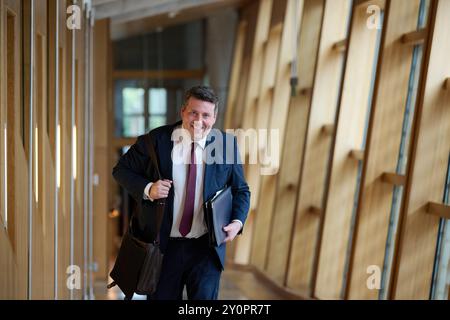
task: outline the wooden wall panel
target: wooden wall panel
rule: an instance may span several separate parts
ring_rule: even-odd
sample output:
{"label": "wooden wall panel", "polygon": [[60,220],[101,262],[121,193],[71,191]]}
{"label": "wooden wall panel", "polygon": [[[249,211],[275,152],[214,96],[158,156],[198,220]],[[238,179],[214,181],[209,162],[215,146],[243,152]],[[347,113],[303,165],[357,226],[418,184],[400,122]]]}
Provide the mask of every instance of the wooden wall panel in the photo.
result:
{"label": "wooden wall panel", "polygon": [[[242,69],[245,68],[243,61],[246,42],[249,42],[248,35],[249,34],[248,30],[251,26],[248,20],[241,19],[238,26],[234,51],[233,61],[229,87],[230,87],[227,102],[226,112],[224,125],[224,129],[232,129],[236,128],[235,123],[235,115],[239,113],[239,101],[245,86],[245,81],[244,84],[242,78],[244,78]],[[234,261],[237,241],[233,241],[227,248],[227,261]]]}
{"label": "wooden wall panel", "polygon": [[356,187],[358,167],[358,162],[349,157],[350,151],[361,149],[364,144],[363,135],[367,114],[369,108],[368,104],[375,58],[378,29],[367,29],[367,8],[364,4],[354,8],[353,19],[351,27],[347,57],[347,61],[337,122],[336,134],[330,172],[329,187],[323,225],[323,236],[320,249],[317,279],[315,290],[316,296],[320,298],[339,299],[341,295],[349,239]]}
{"label": "wooden wall panel", "polygon": [[34,95],[34,134],[33,157],[32,161],[33,169],[33,206],[33,246],[32,250],[33,254],[32,275],[37,275],[32,277],[32,292],[31,297],[34,299],[51,299],[53,295],[54,280],[53,273],[54,264],[53,239],[53,218],[48,210],[49,202],[49,196],[54,190],[49,188],[53,185],[47,179],[50,169],[45,146],[48,145],[47,124],[47,12],[47,2],[43,0],[40,5],[34,7],[35,27],[33,36],[34,38],[34,81],[33,85]]}
{"label": "wooden wall panel", "polygon": [[[273,4],[273,0],[260,0],[255,35],[253,42],[252,54],[249,62],[250,66],[246,89],[242,123],[242,128],[247,129],[252,128],[254,124],[254,117],[256,109],[256,105],[259,92],[260,83],[264,54],[264,43],[267,42],[270,24]],[[258,181],[258,176],[254,174],[250,174],[249,171],[253,165],[246,165],[247,181],[252,194],[250,202],[250,210],[255,209],[257,203],[259,186]]]}
{"label": "wooden wall panel", "polygon": [[108,118],[108,113],[113,113],[112,105],[109,101],[108,95],[109,89],[110,61],[108,57],[109,43],[109,19],[97,20],[94,29],[94,84],[93,91],[99,93],[104,93],[94,95],[94,104],[95,108],[94,117],[94,123],[99,124],[94,127],[94,155],[95,153],[94,173],[98,175],[99,184],[95,186],[94,191],[93,205],[94,223],[94,256],[99,268],[94,275],[99,279],[107,279],[109,271],[107,252],[107,238],[108,194],[108,182],[112,171],[106,155],[108,154],[109,133],[111,128],[108,127],[108,122],[103,120]]}
{"label": "wooden wall panel", "polygon": [[[263,63],[261,73],[259,92],[256,102],[256,112],[254,116],[254,128],[267,130],[272,107],[274,90],[276,78],[277,64],[273,62],[278,60],[283,29],[284,23],[279,23],[274,25],[271,20],[271,25],[267,41],[264,46]],[[268,235],[270,228],[270,215],[267,214],[269,210],[264,211],[260,206],[256,210],[256,215],[254,223],[253,244],[250,260],[252,264],[262,269],[264,268],[267,247]],[[249,164],[247,173],[249,177],[253,177],[253,180],[256,186],[259,186],[260,180],[260,164]],[[287,2],[284,2],[283,8],[285,13]],[[272,21],[275,15],[272,15]],[[261,191],[265,194],[265,190]],[[260,146],[258,143],[258,150]]]}
{"label": "wooden wall panel", "polygon": [[413,51],[413,47],[399,42],[402,35],[416,29],[420,1],[402,0],[389,2],[386,11],[386,28],[381,53],[381,65],[375,91],[374,102],[369,128],[361,184],[361,191],[354,239],[354,249],[348,287],[348,299],[378,299],[379,290],[369,290],[366,283],[368,277],[367,268],[371,265],[382,267],[384,262],[387,236],[392,203],[393,186],[385,183],[380,179],[383,172],[396,172],[402,132],[402,127],[406,106]]}
{"label": "wooden wall panel", "polygon": [[257,21],[250,63],[249,77],[245,99],[243,120],[242,127],[245,129],[252,127],[255,104],[255,100],[258,96],[259,86],[259,79],[261,79],[261,73],[263,61],[264,47],[264,43],[267,41],[270,24],[271,18],[270,20],[273,4],[273,0],[260,0],[258,11]]}
{"label": "wooden wall panel", "polygon": [[[259,84],[259,79],[252,80],[250,72],[253,67],[253,58],[256,54],[258,47],[261,51],[261,47],[263,40],[261,34],[267,23],[267,29],[270,22],[262,22],[261,14],[266,18],[263,19],[270,19],[272,5],[265,0],[251,2],[242,9],[242,19],[248,21],[247,40],[244,47],[242,75],[240,80],[239,91],[236,108],[233,115],[233,129],[239,129],[243,128],[246,115],[246,106],[248,94],[250,87],[255,85],[252,81]],[[254,209],[251,208],[247,218],[244,232],[239,238],[232,242],[231,250],[234,255],[234,262],[242,264],[246,264],[250,261],[251,242],[253,237],[254,213]],[[242,161],[244,161],[244,171],[248,180],[249,175],[247,161],[246,141],[241,140],[238,135],[238,140]],[[251,202],[254,197],[254,192],[257,186],[253,187],[249,182],[249,188],[252,193]]]}
{"label": "wooden wall panel", "polygon": [[[297,8],[294,1],[287,1],[282,33],[276,67],[276,76],[273,89],[272,100],[270,104],[268,123],[267,127],[269,140],[272,134],[271,130],[277,130],[279,137],[276,145],[272,146],[276,150],[270,150],[272,158],[276,157],[278,161],[283,151],[285,131],[289,106],[290,94],[290,67],[294,57],[294,48],[297,45],[292,40],[299,31],[295,29],[300,27],[303,14],[303,1],[299,1]],[[259,199],[256,214],[256,220],[254,241],[255,247],[252,249],[262,254],[264,266],[254,265],[258,267],[265,267],[265,262],[274,204],[276,185],[278,177],[279,163],[266,165],[260,164],[259,168],[265,169],[264,176],[261,169],[254,173],[256,181],[260,181],[260,193],[264,196]],[[260,142],[258,148],[260,152],[259,162],[264,159],[260,154],[268,154],[268,145]],[[299,22],[296,26],[294,17],[297,17]],[[255,237],[259,235],[259,240]]]}
{"label": "wooden wall panel", "polygon": [[243,59],[245,42],[249,40],[246,37],[247,33],[248,23],[246,20],[241,20],[239,23],[236,34],[236,38],[234,48],[232,68],[230,78],[229,91],[227,99],[226,113],[225,116],[224,129],[230,129],[234,128],[232,122],[234,113],[237,112],[236,109],[238,94],[240,88],[238,87],[240,82],[239,79],[242,75],[242,68],[243,66],[242,61]]}
{"label": "wooden wall panel", "polygon": [[[74,264],[78,266],[84,271],[85,262],[84,257],[84,201],[88,201],[84,197],[84,147],[85,131],[84,120],[85,112],[84,108],[85,104],[85,81],[86,77],[85,70],[85,48],[86,44],[84,38],[86,25],[85,24],[86,14],[82,11],[81,24],[82,28],[79,30],[75,30],[75,41],[76,45],[75,50],[75,89],[75,114],[76,136],[76,174],[74,196],[74,253]],[[81,282],[81,290],[75,290],[75,294],[74,299],[82,299],[83,282]]]}
{"label": "wooden wall panel", "polygon": [[349,17],[350,1],[345,0],[327,1],[325,5],[323,23],[322,27],[312,99],[305,145],[302,173],[299,184],[299,191],[297,203],[287,278],[287,286],[301,292],[306,296],[310,295],[314,261],[319,223],[319,216],[311,208],[322,208],[322,199],[325,188],[324,183],[327,171],[328,161],[331,143],[331,137],[322,133],[322,129],[325,125],[333,124],[337,107],[343,63],[343,53],[332,49],[333,45],[347,36],[346,28]]}
{"label": "wooden wall panel", "polygon": [[396,274],[390,298],[397,299],[428,299],[431,286],[436,244],[438,233],[439,217],[427,214],[426,208],[429,201],[442,203],[446,178],[450,144],[450,90],[444,90],[444,83],[450,74],[450,65],[447,60],[450,49],[450,2],[445,0],[438,0],[433,2],[430,14],[432,18],[430,25],[430,39],[424,56],[426,60],[417,109],[412,150],[410,157],[406,187],[406,195],[402,209],[401,229],[395,270]]}
{"label": "wooden wall panel", "polygon": [[287,272],[287,267],[289,256],[296,201],[298,190],[298,183],[303,157],[304,142],[305,142],[312,88],[313,86],[316,62],[325,1],[319,0],[304,0],[304,11],[300,31],[300,39],[297,50],[297,59],[298,67],[297,76],[299,81],[296,90],[296,96],[291,97],[284,144],[286,146],[283,152],[272,216],[269,247],[266,262],[266,272],[279,283],[284,285]]}
{"label": "wooden wall panel", "polygon": [[[0,250],[2,265],[5,271],[1,273],[0,297],[4,299],[27,299],[27,291],[28,258],[27,253],[28,243],[27,232],[23,232],[23,226],[28,226],[28,215],[27,162],[23,145],[21,128],[23,91],[22,90],[22,63],[20,59],[22,50],[22,6],[20,2],[5,0],[1,2],[1,26],[0,30],[2,35],[1,50],[2,64],[1,105],[2,119],[2,157],[7,156],[7,171],[2,176],[7,179],[7,197],[2,199],[2,211],[7,206],[7,229],[2,228],[0,232]],[[7,130],[7,145],[5,149],[4,132],[5,125]]]}
{"label": "wooden wall panel", "polygon": [[229,128],[236,129],[242,127],[245,108],[245,101],[248,84],[249,72],[253,46],[255,39],[258,15],[261,2],[259,1],[253,1],[242,8],[240,13],[241,21],[245,21],[247,25],[245,37],[246,41],[244,42],[242,62],[242,67],[240,71],[240,76],[238,80],[238,89],[236,100],[236,105],[232,112],[232,120]]}

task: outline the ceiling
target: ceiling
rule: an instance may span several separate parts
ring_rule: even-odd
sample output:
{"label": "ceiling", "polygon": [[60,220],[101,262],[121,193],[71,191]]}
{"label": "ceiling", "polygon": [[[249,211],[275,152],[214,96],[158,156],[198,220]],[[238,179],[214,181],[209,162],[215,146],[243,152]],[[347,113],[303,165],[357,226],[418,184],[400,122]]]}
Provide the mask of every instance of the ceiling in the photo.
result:
{"label": "ceiling", "polygon": [[116,40],[121,39],[140,34],[149,32],[172,25],[183,23],[197,19],[200,19],[219,11],[238,7],[252,0],[92,0],[96,20],[109,18],[111,25],[111,39]]}

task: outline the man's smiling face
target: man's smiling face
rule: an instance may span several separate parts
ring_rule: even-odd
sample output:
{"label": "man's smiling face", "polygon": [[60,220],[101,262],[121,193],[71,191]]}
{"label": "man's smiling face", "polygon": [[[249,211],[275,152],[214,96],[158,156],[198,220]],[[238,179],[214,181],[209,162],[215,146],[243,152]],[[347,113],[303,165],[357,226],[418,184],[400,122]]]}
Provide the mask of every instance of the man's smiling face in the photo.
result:
{"label": "man's smiling face", "polygon": [[187,103],[181,110],[181,116],[184,129],[188,130],[193,140],[200,140],[206,136],[209,132],[213,126],[216,120],[215,108],[215,104],[210,102],[197,99],[194,97],[190,97]]}

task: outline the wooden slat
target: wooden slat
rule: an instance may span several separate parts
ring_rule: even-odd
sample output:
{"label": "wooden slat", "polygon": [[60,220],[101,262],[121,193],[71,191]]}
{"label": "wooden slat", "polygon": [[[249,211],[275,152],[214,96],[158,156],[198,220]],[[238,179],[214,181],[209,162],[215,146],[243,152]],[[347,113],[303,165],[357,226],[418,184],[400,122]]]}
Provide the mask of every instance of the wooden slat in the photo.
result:
{"label": "wooden slat", "polygon": [[360,150],[356,149],[355,150],[351,150],[349,154],[349,157],[355,160],[357,160],[359,161],[364,159],[364,150]]}
{"label": "wooden slat", "polygon": [[253,125],[254,114],[252,112],[252,107],[255,99],[258,95],[260,84],[264,53],[264,43],[268,40],[271,13],[273,1],[271,0],[259,1],[258,14],[255,35],[251,56],[250,65],[249,76],[245,99],[243,115],[243,121],[242,125],[243,129],[251,128]]}
{"label": "wooden slat", "polygon": [[322,126],[321,131],[324,135],[332,135],[334,134],[335,126],[334,124],[326,124]]}
{"label": "wooden slat", "polygon": [[332,139],[318,138],[324,125],[333,123],[335,119],[340,82],[344,57],[341,53],[330,50],[334,43],[346,37],[346,26],[350,11],[351,2],[346,0],[325,1],[323,21],[320,38],[315,78],[310,109],[309,119],[300,178],[297,203],[290,247],[290,256],[288,264],[287,285],[308,295],[311,294],[312,279],[314,274],[314,262],[317,248],[319,224],[320,220],[318,215],[314,215],[309,212],[309,206],[321,207],[324,190],[331,144]]}
{"label": "wooden slat", "polygon": [[239,24],[237,32],[236,40],[236,44],[234,50],[232,69],[230,79],[229,89],[224,126],[225,129],[230,129],[235,127],[232,123],[233,115],[234,114],[237,103],[240,80],[242,70],[242,66],[244,51],[245,42],[247,33],[247,26],[248,24],[246,20],[242,20]]}
{"label": "wooden slat", "polygon": [[450,65],[448,61],[448,52],[450,52],[450,2],[445,0],[432,1],[430,12],[430,41],[426,43],[424,54],[425,64],[423,80],[419,86],[419,97],[417,103],[417,126],[414,130],[407,185],[405,187],[405,196],[403,210],[399,224],[400,228],[397,252],[394,263],[394,279],[390,299],[429,299],[429,294],[432,283],[432,275],[436,257],[436,242],[439,232],[439,220],[425,213],[428,202],[438,202],[444,194],[448,165],[448,153],[450,149],[450,107],[450,97],[448,91],[436,89],[442,85],[442,80],[450,75]]}
{"label": "wooden slat", "polygon": [[107,225],[108,227],[107,213],[110,209],[108,201],[108,180],[111,176],[111,163],[108,158],[109,143],[111,139],[111,131],[112,127],[108,126],[108,121],[103,121],[99,119],[110,119],[111,111],[111,100],[108,94],[111,90],[111,84],[109,76],[111,63],[109,50],[110,46],[110,21],[107,19],[96,21],[93,37],[94,37],[94,45],[93,49],[94,61],[93,90],[99,94],[94,95],[93,105],[95,106],[93,118],[96,133],[94,136],[94,153],[96,156],[94,165],[99,179],[99,185],[95,187],[95,195],[93,203],[94,220],[93,227],[95,237],[93,250],[95,259],[99,266],[99,270],[95,273],[103,279],[108,276],[108,247],[106,234],[108,234]]}
{"label": "wooden slat", "polygon": [[[1,209],[4,215],[5,200],[7,203],[7,230],[0,228],[0,242],[1,264],[4,271],[0,273],[0,299],[27,299],[27,232],[23,231],[24,226],[28,226],[27,208],[28,204],[27,171],[28,166],[23,148],[21,134],[19,129],[21,121],[19,116],[21,112],[22,96],[20,90],[23,78],[23,65],[21,55],[23,29],[22,16],[22,1],[0,1],[0,70],[0,98],[1,138],[0,145],[2,185],[4,184],[3,178],[7,179],[7,187],[2,186],[2,196]],[[4,133],[5,124],[7,128],[7,141],[5,146]],[[5,160],[7,169],[5,175]]]}
{"label": "wooden slat", "polygon": [[319,215],[322,214],[323,210],[320,208],[315,206],[311,206],[308,208],[308,212],[310,212],[310,213]]}
{"label": "wooden slat", "polygon": [[[314,68],[318,44],[322,7],[321,2],[307,2],[299,1],[297,11],[295,10],[294,1],[289,1],[285,19],[285,26],[283,34],[277,80],[274,93],[274,102],[272,108],[272,116],[269,128],[280,129],[280,135],[284,138],[280,142],[280,150],[283,156],[282,163],[283,167],[277,176],[278,186],[270,207],[273,208],[269,213],[272,218],[272,226],[270,234],[268,253],[266,260],[265,270],[275,281],[284,286],[288,259],[291,234],[297,190],[296,186],[301,164],[297,157],[301,159],[307,124],[307,111],[310,99],[302,97],[290,98],[290,75],[282,73],[295,57],[286,53],[296,50],[297,59],[303,62],[298,71],[299,78],[303,78],[300,86],[312,86]],[[296,43],[293,47],[290,39],[299,32],[300,43]],[[286,118],[275,117],[286,109]],[[299,21],[298,26],[294,24],[294,13]],[[287,144],[290,148],[282,148]],[[305,107],[299,108],[300,103]],[[301,27],[298,31],[294,27]],[[263,179],[263,186],[267,182]]]}
{"label": "wooden slat", "polygon": [[[279,108],[283,107],[282,101],[276,98],[280,85],[282,85],[277,77],[277,72],[285,61],[283,58],[283,50],[286,45],[286,33],[290,32],[293,27],[292,18],[292,0],[289,0],[281,3],[282,7],[278,8],[284,16],[283,24],[271,22],[272,27],[269,33],[269,44],[264,59],[263,77],[261,80],[260,95],[261,99],[256,114],[256,125],[258,129],[263,129],[272,128],[270,124],[273,116],[274,104]],[[253,240],[252,256],[251,261],[256,265],[264,268],[266,259],[272,223],[271,222],[275,198],[275,192],[277,181],[276,175],[268,175],[261,176],[261,171],[262,166],[256,165],[250,167],[249,174],[249,181],[260,188],[256,190],[255,204],[257,211],[257,216],[255,220],[255,234]],[[263,151],[267,150],[267,146],[260,144],[259,147]],[[273,14],[272,19],[276,18],[277,14]],[[265,196],[259,198],[259,194]]]}
{"label": "wooden slat", "polygon": [[[279,50],[281,41],[281,35],[279,31],[274,32],[272,28],[269,33],[268,44],[264,53],[264,61],[259,91],[260,92],[253,117],[255,117],[255,127],[258,129],[266,129],[268,126],[273,98],[276,75],[276,64],[272,62],[278,59]],[[270,228],[270,215],[268,215],[269,209],[267,208],[258,207],[257,214],[255,221],[255,231],[253,241],[251,260],[252,263],[263,268],[268,247],[268,243]],[[258,188],[252,193],[252,197],[255,196],[255,207],[259,200],[259,186],[262,180],[260,169],[260,165],[257,164],[248,166],[248,178],[250,182]],[[263,150],[268,147],[258,142],[258,148]],[[272,179],[274,177],[268,177],[273,184],[276,184],[276,180]],[[280,31],[280,23],[273,27]],[[261,191],[264,195],[268,195],[268,190]],[[265,196],[265,200],[268,198]]]}
{"label": "wooden slat", "polygon": [[446,204],[431,202],[429,202],[427,206],[427,212],[434,215],[438,216],[445,219],[450,219],[450,206]]}
{"label": "wooden slat", "polygon": [[333,44],[332,49],[338,52],[345,52],[343,51],[347,50],[347,39],[343,39]]}
{"label": "wooden slat", "polygon": [[369,96],[373,79],[374,62],[377,62],[376,55],[377,31],[367,28],[367,13],[365,7],[356,7],[353,12],[353,17],[350,29],[346,68],[343,82],[334,146],[330,168],[329,188],[326,197],[325,211],[323,221],[322,237],[320,246],[315,294],[318,299],[339,299],[344,285],[343,279],[346,263],[349,241],[352,224],[352,216],[355,199],[355,193],[359,167],[348,162],[348,155],[350,150],[359,148],[363,145],[364,131],[366,125],[367,113],[369,109]]}
{"label": "wooden slat", "polygon": [[422,29],[414,31],[405,34],[401,36],[401,41],[403,44],[412,45],[422,44],[424,41],[427,34],[427,30],[425,29]]}
{"label": "wooden slat", "polygon": [[[251,51],[250,66],[242,114],[241,128],[245,129],[254,128],[255,115],[256,109],[255,101],[259,94],[260,84],[262,73],[262,68],[264,60],[264,42],[266,42],[269,35],[269,30],[272,12],[273,2],[272,0],[265,0],[259,2],[258,14],[255,35]],[[249,172],[249,171],[246,167],[248,184],[251,190],[258,190],[258,181],[256,175]],[[250,201],[251,201],[250,206],[252,210],[255,209],[258,199],[258,194],[253,194]],[[255,166],[250,166],[256,171]]]}
{"label": "wooden slat", "polygon": [[406,178],[405,175],[401,175],[401,174],[385,172],[381,176],[381,181],[397,186],[401,186],[405,185]]}
{"label": "wooden slat", "polygon": [[[236,110],[233,116],[233,122],[234,128],[243,128],[244,124],[244,119],[248,111],[246,109],[248,103],[254,104],[257,100],[256,96],[249,97],[249,90],[255,90],[254,81],[250,79],[251,73],[255,72],[253,64],[254,60],[254,54],[257,47],[260,46],[264,38],[261,34],[266,25],[264,19],[270,19],[271,5],[268,6],[267,1],[263,6],[261,2],[250,2],[242,11],[242,18],[247,20],[249,25],[246,43],[244,49],[244,54],[242,76],[242,81],[239,88]],[[251,201],[251,208],[247,218],[246,229],[242,236],[231,243],[235,252],[234,259],[236,262],[248,264],[250,260],[250,251],[253,237],[255,206],[252,194]],[[246,165],[244,169],[248,183],[252,192],[255,190],[256,186],[252,185],[249,179],[249,169],[254,165]],[[244,146],[239,142],[241,151]]]}
{"label": "wooden slat", "polygon": [[[352,253],[345,298],[352,299],[379,299],[379,290],[370,290],[366,284],[368,275],[367,267],[371,265],[382,266],[385,262],[386,241],[391,215],[393,186],[382,181],[379,177],[388,167],[394,172],[397,165],[405,113],[405,108],[407,104],[409,79],[411,71],[413,52],[410,47],[404,45],[398,41],[402,34],[416,27],[420,4],[420,0],[398,0],[390,2],[385,16],[386,26],[384,38],[380,48],[381,62],[374,90],[374,102],[372,114],[368,128],[367,139],[365,148],[370,156],[366,158],[362,167],[360,197],[356,223]],[[402,19],[397,18],[402,15]]]}
{"label": "wooden slat", "polygon": [[312,93],[312,87],[307,87],[309,88],[304,88],[300,89],[300,94],[304,96],[310,96]]}
{"label": "wooden slat", "polygon": [[[290,98],[290,103],[284,143],[287,147],[283,148],[280,170],[278,176],[278,183],[274,199],[274,208],[271,213],[272,219],[266,268],[265,272],[281,285],[285,285],[286,271],[288,266],[295,213],[295,208],[298,191],[298,182],[301,170],[308,119],[309,110],[311,102],[311,96],[297,95]],[[299,87],[312,88],[314,81],[314,69],[316,64],[324,6],[324,1],[306,0],[304,4],[297,50],[297,59],[302,62],[298,65],[297,76],[299,80]]]}

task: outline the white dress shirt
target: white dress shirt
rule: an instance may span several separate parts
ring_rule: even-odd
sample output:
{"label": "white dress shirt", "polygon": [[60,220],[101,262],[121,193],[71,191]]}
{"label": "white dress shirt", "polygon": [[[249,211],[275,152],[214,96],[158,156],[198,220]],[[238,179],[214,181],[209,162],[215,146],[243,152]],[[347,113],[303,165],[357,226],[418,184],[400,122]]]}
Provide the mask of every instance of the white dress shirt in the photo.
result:
{"label": "white dress shirt", "polygon": [[[172,186],[174,193],[173,220],[170,237],[182,237],[179,228],[183,213],[185,196],[185,191],[187,180],[188,167],[190,162],[191,152],[191,145],[192,141],[184,143],[181,141],[174,141],[172,156],[173,161],[172,172],[173,181]],[[195,157],[197,165],[196,185],[193,220],[190,232],[186,236],[186,238],[197,238],[207,233],[207,227],[204,219],[203,204],[203,191],[205,164],[203,160],[204,156],[206,141],[206,136],[204,138],[195,142]],[[145,186],[143,199],[152,201],[154,200],[148,197],[152,182]],[[239,222],[242,228],[243,225],[241,221],[236,219],[235,221]]]}

